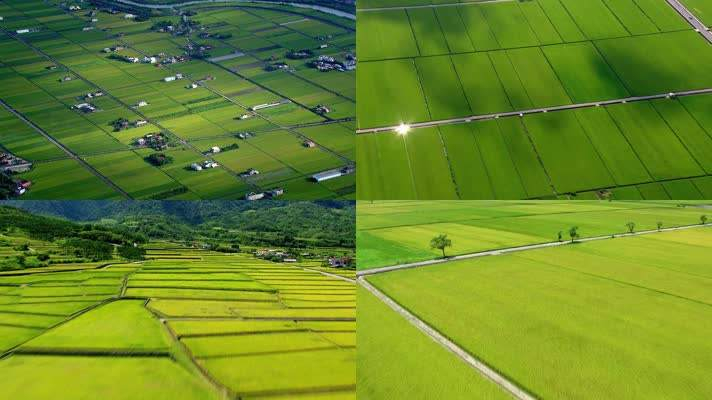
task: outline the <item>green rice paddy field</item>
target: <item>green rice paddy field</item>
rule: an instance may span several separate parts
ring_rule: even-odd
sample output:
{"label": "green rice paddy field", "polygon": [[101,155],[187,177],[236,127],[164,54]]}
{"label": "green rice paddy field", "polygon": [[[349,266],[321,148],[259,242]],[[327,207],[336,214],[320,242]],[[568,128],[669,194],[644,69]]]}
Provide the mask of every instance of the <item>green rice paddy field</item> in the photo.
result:
{"label": "green rice paddy field", "polygon": [[[310,183],[308,178],[316,172],[353,165],[355,157],[353,121],[355,114],[355,71],[321,73],[306,65],[310,60],[287,60],[286,54],[289,49],[316,49],[314,56],[327,55],[342,59],[355,49],[354,22],[313,11],[280,6],[272,8],[236,7],[196,7],[194,19],[205,28],[180,37],[150,29],[156,22],[167,21],[178,25],[178,16],[158,16],[142,23],[124,18],[124,14],[97,13],[94,23],[85,10],[70,12],[60,7],[60,2],[4,0],[0,2],[0,98],[5,106],[0,108],[0,147],[34,163],[32,170],[19,176],[33,182],[31,190],[23,197],[38,199],[69,199],[116,198],[123,196],[96,176],[96,172],[111,181],[132,198],[191,199],[241,198],[247,193],[284,187],[284,198],[352,198],[355,194],[354,176],[347,176],[324,183]],[[122,57],[181,56],[187,42],[211,46],[207,56],[158,67],[147,63],[131,63],[111,57],[102,49],[123,46],[115,55]],[[155,150],[136,146],[136,140],[145,135],[162,131],[172,144],[165,152],[174,162],[156,168],[144,159]],[[84,167],[10,111],[15,110],[90,165]],[[85,94],[101,91],[105,94],[90,101],[99,110],[84,114],[70,108],[84,101]],[[111,122],[119,118],[149,121],[144,125],[116,132]],[[214,158],[221,167],[198,172],[189,170],[190,164]],[[287,103],[255,112],[251,118],[240,119],[252,106],[283,101]],[[268,63],[287,62],[293,70],[266,72]],[[222,148],[235,144],[239,147],[213,156],[204,154],[216,145]],[[252,167],[261,173],[252,179],[237,176]],[[332,111],[324,116],[312,110],[318,105],[326,105]],[[186,78],[164,83],[163,78],[180,73]],[[246,131],[254,135],[244,141],[236,136]],[[312,149],[303,145],[307,139],[318,144]],[[204,80],[198,87],[191,89],[188,84]],[[33,29],[30,33],[15,33],[21,29]],[[143,100],[148,105],[134,107]]]}
{"label": "green rice paddy field", "polygon": [[[668,398],[706,399],[712,390],[704,373],[712,367],[712,353],[706,333],[712,328],[711,270],[708,255],[712,249],[712,229],[701,226],[695,228],[590,242],[447,263],[426,267],[389,272],[365,277],[370,283],[471,354],[535,397],[543,399]],[[359,391],[371,399],[467,398],[498,399],[508,396],[456,357],[442,348],[371,294],[364,290],[359,293]],[[473,238],[486,243],[501,233],[494,230]],[[648,210],[664,221],[672,216],[662,208]],[[581,212],[579,219],[585,226],[589,214]],[[503,238],[510,236],[505,227],[501,228]],[[599,219],[593,212],[590,219]],[[419,379],[420,372],[428,376]],[[518,223],[510,219],[510,226]]]}
{"label": "green rice paddy field", "polygon": [[358,269],[367,269],[437,258],[441,256],[440,250],[429,249],[430,239],[440,234],[447,234],[452,241],[452,247],[447,249],[447,255],[454,255],[540,243],[557,241],[559,231],[567,239],[569,227],[578,226],[581,238],[627,233],[626,223],[634,222],[638,231],[656,229],[659,221],[666,227],[700,224],[700,216],[711,213],[696,207],[680,207],[677,202],[539,201],[506,202],[496,201],[428,201],[382,201],[378,202],[358,202],[357,207],[357,237]]}
{"label": "green rice paddy field", "polygon": [[242,254],[230,255],[180,247],[169,243],[150,244],[146,262],[126,264],[117,263],[102,266],[81,264],[0,273],[0,371],[7,379],[0,389],[1,398],[33,399],[54,396],[58,391],[70,398],[241,399],[351,399],[355,399],[356,305],[355,284],[301,268],[314,268],[354,279],[354,272],[324,268],[313,262],[288,265],[268,262]]}
{"label": "green rice paddy field", "polygon": [[[458,6],[408,8],[427,1],[360,2],[358,16],[358,129],[374,128],[583,103],[712,88],[712,79],[706,67],[712,62],[712,48],[666,1],[634,0],[535,0],[482,3],[466,2]],[[358,199],[592,199],[606,197],[629,200],[706,199],[712,191],[712,166],[708,155],[712,149],[712,123],[708,111],[712,106],[712,94],[697,95],[502,118],[461,124],[416,128],[404,137],[386,132],[358,134]]]}

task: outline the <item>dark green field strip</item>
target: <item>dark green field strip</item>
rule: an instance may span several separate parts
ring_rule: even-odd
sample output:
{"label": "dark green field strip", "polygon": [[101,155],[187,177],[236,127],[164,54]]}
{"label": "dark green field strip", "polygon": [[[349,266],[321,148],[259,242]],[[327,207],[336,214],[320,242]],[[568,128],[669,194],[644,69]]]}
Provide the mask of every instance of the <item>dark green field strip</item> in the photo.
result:
{"label": "dark green field strip", "polygon": [[[651,182],[668,182],[702,178],[710,175],[710,159],[705,155],[712,150],[711,122],[705,110],[712,100],[710,95],[655,100],[513,117],[434,128],[415,129],[403,139],[398,135],[382,133],[357,136],[360,157],[359,192],[366,198],[380,198],[390,192],[393,198],[452,199],[452,187],[459,198],[468,199],[482,198],[515,199],[575,195],[599,197],[594,191],[613,191],[614,198],[684,199],[698,199],[708,192],[705,180],[665,184],[671,188],[658,198],[648,189],[646,197],[638,197],[634,189],[624,189]],[[403,188],[400,195],[393,194],[398,184]],[[378,181],[372,181],[375,174],[379,174]]]}

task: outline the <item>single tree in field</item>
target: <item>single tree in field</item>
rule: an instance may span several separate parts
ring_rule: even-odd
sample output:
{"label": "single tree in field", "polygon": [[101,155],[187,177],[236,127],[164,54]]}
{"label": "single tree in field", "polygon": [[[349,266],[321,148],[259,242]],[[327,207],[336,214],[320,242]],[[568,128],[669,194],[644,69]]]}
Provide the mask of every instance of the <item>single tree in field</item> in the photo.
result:
{"label": "single tree in field", "polygon": [[451,247],[452,243],[450,239],[448,239],[446,234],[441,234],[431,239],[430,244],[431,249],[437,249],[441,250],[444,258],[445,258],[445,247]]}
{"label": "single tree in field", "polygon": [[628,227],[628,232],[632,234],[633,233],[635,232],[635,228],[636,224],[633,222],[628,222],[626,225],[627,229]]}
{"label": "single tree in field", "polygon": [[575,239],[577,239],[579,236],[578,231],[578,227],[574,226],[569,229],[569,235],[571,239],[571,243],[574,243]]}
{"label": "single tree in field", "polygon": [[660,231],[661,231],[662,227],[663,227],[663,223],[661,222],[657,222],[657,230]]}
{"label": "single tree in field", "polygon": [[708,217],[706,215],[702,215],[700,218],[701,224],[704,225],[707,223]]}
{"label": "single tree in field", "polygon": [[560,231],[558,233],[558,240],[560,243],[563,239],[563,233],[564,232]]}

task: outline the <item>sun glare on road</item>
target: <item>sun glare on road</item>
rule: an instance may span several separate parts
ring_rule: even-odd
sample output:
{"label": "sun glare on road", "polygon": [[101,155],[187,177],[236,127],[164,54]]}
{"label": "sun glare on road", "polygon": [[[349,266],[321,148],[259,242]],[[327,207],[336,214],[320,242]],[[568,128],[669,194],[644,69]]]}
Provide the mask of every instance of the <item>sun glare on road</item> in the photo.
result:
{"label": "sun glare on road", "polygon": [[407,134],[410,130],[412,128],[408,125],[403,123],[401,123],[395,130],[396,133],[403,136]]}

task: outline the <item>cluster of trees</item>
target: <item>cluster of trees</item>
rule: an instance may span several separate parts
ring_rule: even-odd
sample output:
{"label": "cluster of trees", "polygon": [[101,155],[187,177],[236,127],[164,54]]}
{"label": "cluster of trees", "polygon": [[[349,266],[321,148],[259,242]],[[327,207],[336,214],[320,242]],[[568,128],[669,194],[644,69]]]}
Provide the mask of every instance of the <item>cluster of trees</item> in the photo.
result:
{"label": "cluster of trees", "polygon": [[[446,234],[441,234],[430,240],[430,248],[441,250],[443,258],[446,258],[445,249],[452,246],[452,241],[448,238]],[[579,231],[579,227],[573,225],[568,231],[568,235],[572,244],[580,237]],[[635,233],[636,223],[631,221],[625,224],[625,226],[630,234]],[[701,215],[699,220],[701,225],[705,225],[707,223],[708,219],[707,215]],[[561,243],[564,239],[564,231],[558,231],[557,240]],[[660,231],[663,227],[663,222],[657,222],[657,230]]]}
{"label": "cluster of trees", "polygon": [[168,155],[164,153],[157,152],[151,154],[145,158],[147,162],[155,166],[161,166],[172,163],[174,161],[172,156]]}
{"label": "cluster of trees", "polygon": [[54,201],[32,202],[14,202],[19,206],[33,211],[51,214],[82,221],[95,221],[108,218],[117,222],[111,228],[151,238],[184,241],[193,241],[200,239],[209,242],[236,242],[244,245],[290,247],[336,247],[355,248],[355,206],[353,202],[328,200],[313,202],[283,201],[257,202],[235,201],[213,201],[205,202],[183,201],[126,201],[122,202],[100,201],[85,202],[81,201],[70,202]]}

